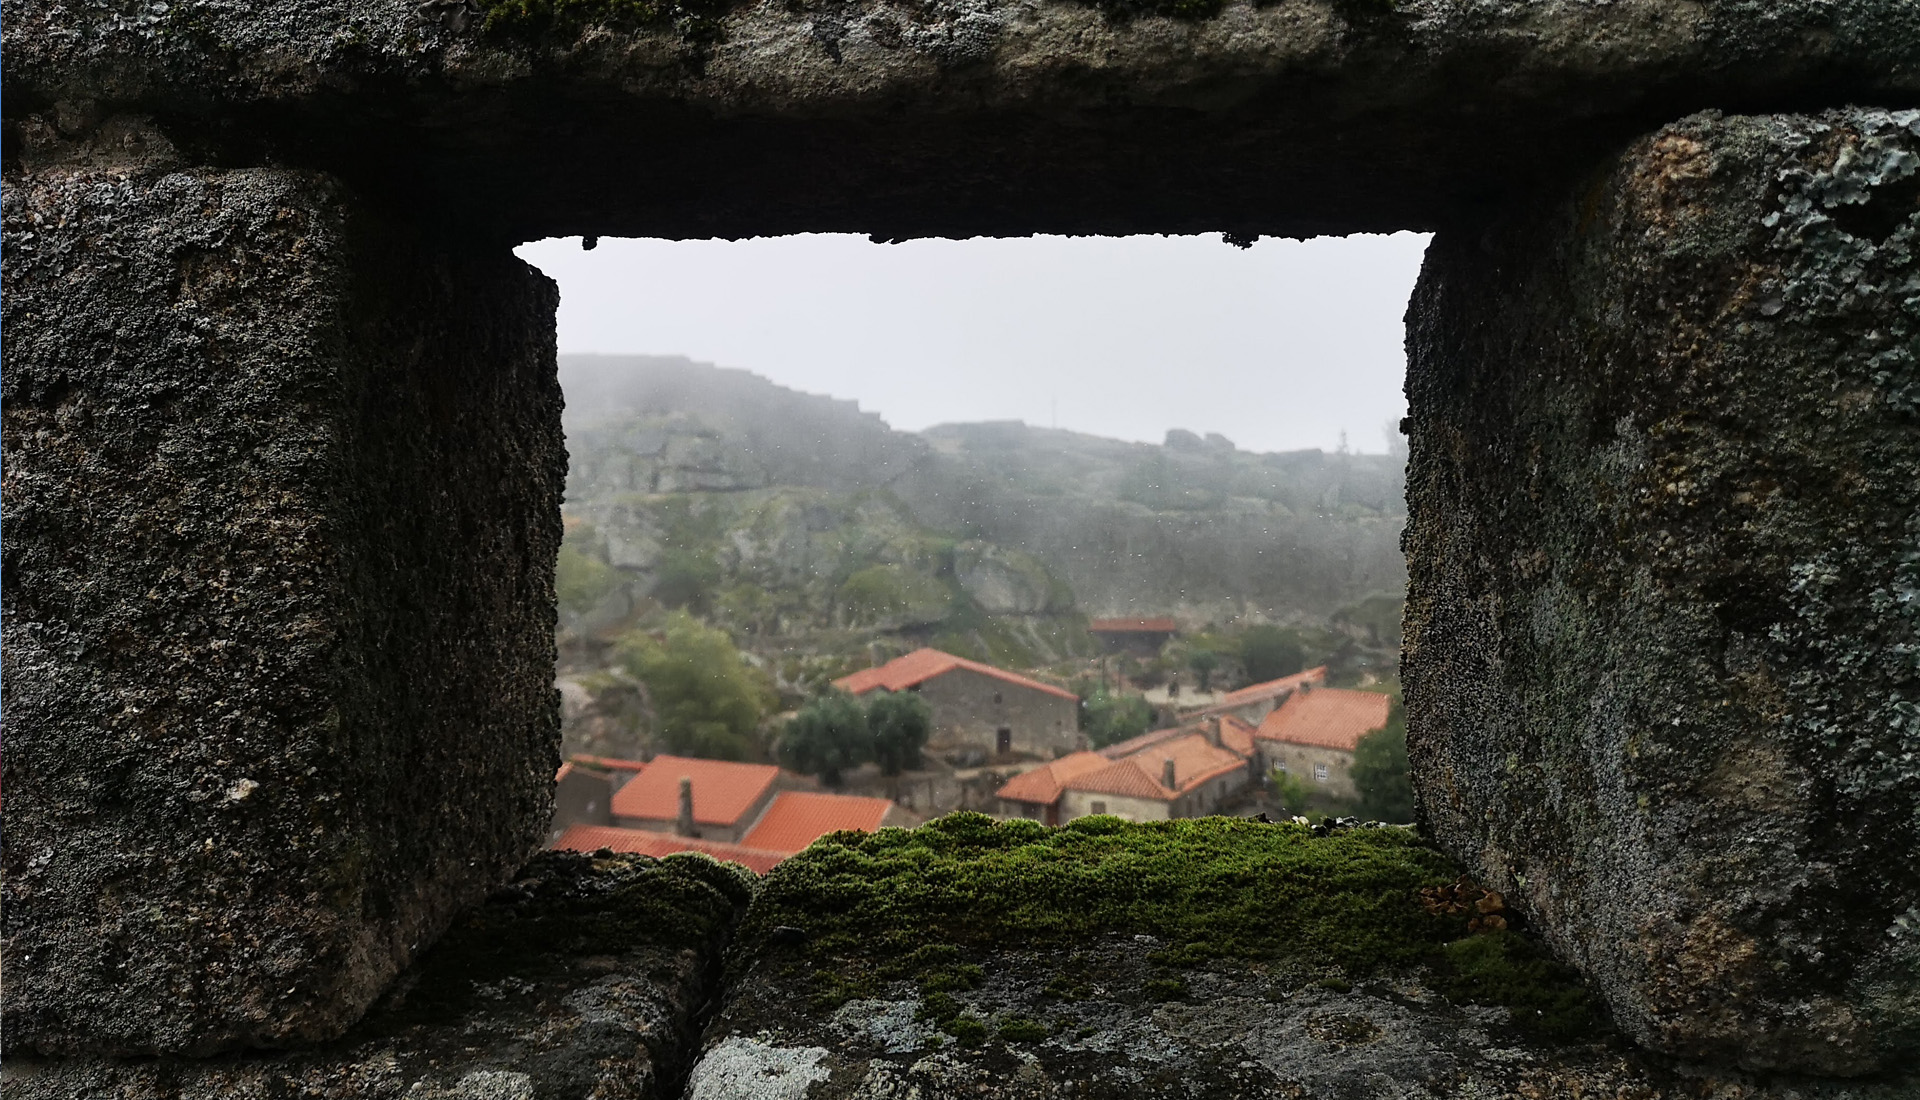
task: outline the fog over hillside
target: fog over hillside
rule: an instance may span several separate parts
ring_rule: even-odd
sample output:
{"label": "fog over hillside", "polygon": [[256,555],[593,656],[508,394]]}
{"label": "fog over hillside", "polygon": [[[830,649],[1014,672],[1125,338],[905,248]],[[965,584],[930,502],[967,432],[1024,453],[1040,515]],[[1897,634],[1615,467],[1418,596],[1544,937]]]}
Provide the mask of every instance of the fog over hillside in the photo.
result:
{"label": "fog over hillside", "polygon": [[1223,438],[1172,430],[1163,445],[1132,443],[1011,422],[941,425],[920,434],[896,431],[852,401],[798,393],[751,374],[670,357],[562,355],[570,465],[566,507],[581,550],[613,567],[623,594],[595,612],[602,618],[654,591],[669,570],[696,558],[711,617],[761,616],[757,628],[782,632],[870,625],[937,631],[953,617],[1175,613],[1198,622],[1252,618],[1314,622],[1372,593],[1402,591],[1406,580],[1397,540],[1404,521],[1402,458],[1314,451],[1243,453]]}

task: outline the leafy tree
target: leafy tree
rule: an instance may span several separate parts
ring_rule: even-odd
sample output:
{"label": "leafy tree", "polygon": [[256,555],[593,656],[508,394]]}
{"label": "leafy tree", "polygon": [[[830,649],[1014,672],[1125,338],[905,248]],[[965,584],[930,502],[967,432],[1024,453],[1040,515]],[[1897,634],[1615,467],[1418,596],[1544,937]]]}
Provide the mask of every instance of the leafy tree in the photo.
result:
{"label": "leafy tree", "polygon": [[1099,687],[1082,703],[1083,727],[1093,747],[1100,748],[1146,732],[1153,721],[1152,709],[1145,699],[1136,695],[1114,695]]}
{"label": "leafy tree", "polygon": [[662,555],[651,594],[669,608],[705,608],[710,594],[721,580],[721,569],[712,556],[702,551],[670,548]]}
{"label": "leafy tree", "polygon": [[778,754],[781,763],[794,771],[817,774],[827,786],[839,786],[844,772],[869,759],[873,748],[867,713],[853,697],[841,692],[833,692],[816,698],[804,705],[788,723],[779,741]]}
{"label": "leafy tree", "polygon": [[1298,639],[1292,632],[1270,625],[1256,625],[1245,631],[1240,640],[1240,655],[1249,683],[1263,683],[1297,673],[1305,667],[1305,652]]}
{"label": "leafy tree", "polygon": [[726,633],[706,627],[682,612],[671,617],[660,637],[638,632],[628,635],[617,647],[617,657],[628,672],[646,685],[655,714],[658,739],[668,750],[681,755],[736,760],[760,754],[754,734],[765,711],[774,702],[762,677],[745,663]]}
{"label": "leafy tree", "polygon": [[1403,704],[1395,698],[1386,727],[1361,739],[1356,748],[1351,774],[1360,795],[1360,807],[1362,815],[1374,820],[1398,823],[1412,822],[1414,810],[1408,758],[1406,722]]}
{"label": "leafy tree", "polygon": [[876,692],[867,709],[867,725],[872,744],[872,756],[886,776],[898,775],[901,771],[918,767],[921,761],[921,750],[931,733],[931,711],[924,699],[913,693]]}
{"label": "leafy tree", "polygon": [[1213,672],[1217,669],[1220,663],[1219,654],[1212,649],[1196,649],[1189,655],[1188,664],[1198,677],[1198,690],[1203,693],[1210,692]]}
{"label": "leafy tree", "polygon": [[576,613],[583,613],[591,609],[615,587],[619,579],[617,571],[608,563],[564,541],[559,550],[556,565],[556,593],[560,606]]}

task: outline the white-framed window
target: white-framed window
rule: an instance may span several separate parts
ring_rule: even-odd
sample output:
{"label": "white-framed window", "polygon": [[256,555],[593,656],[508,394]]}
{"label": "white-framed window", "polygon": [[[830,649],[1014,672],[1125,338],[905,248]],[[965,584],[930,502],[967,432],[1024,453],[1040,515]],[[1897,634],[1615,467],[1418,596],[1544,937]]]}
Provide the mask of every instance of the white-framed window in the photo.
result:
{"label": "white-framed window", "polygon": [[1329,777],[1329,770],[1327,765],[1323,764],[1314,764],[1313,769],[1314,778],[1318,782],[1327,782]]}

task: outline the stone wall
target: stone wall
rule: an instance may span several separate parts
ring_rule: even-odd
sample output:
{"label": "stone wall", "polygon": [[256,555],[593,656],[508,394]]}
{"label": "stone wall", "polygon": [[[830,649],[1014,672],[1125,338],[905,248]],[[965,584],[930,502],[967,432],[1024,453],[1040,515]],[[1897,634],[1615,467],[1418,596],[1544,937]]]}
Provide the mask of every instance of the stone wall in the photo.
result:
{"label": "stone wall", "polygon": [[1404,664],[1411,756],[1422,818],[1446,847],[1528,911],[1561,955],[1591,975],[1626,1031],[1656,1049],[1720,1063],[1840,1074],[1910,1063],[1920,1047],[1920,570],[1920,113],[1857,110],[1815,116],[1691,117],[1639,141],[1570,187],[1499,219],[1437,236],[1408,316],[1411,360],[1410,586]]}
{"label": "stone wall", "polygon": [[4,1044],[9,1051],[201,1052],[332,1038],[357,1018],[422,945],[517,868],[545,836],[558,754],[553,664],[553,574],[563,462],[553,358],[554,285],[503,251],[474,254],[427,239],[325,175],[274,169],[189,169],[116,155],[165,146],[156,135],[131,127],[88,164],[8,175],[4,192],[5,666]]}
{"label": "stone wall", "polygon": [[1013,751],[1048,757],[1078,748],[1078,701],[964,669],[956,669],[922,683],[919,693],[932,710],[934,730],[929,742],[932,749],[974,748],[991,755],[995,751],[997,732],[1001,727],[1011,729]]}

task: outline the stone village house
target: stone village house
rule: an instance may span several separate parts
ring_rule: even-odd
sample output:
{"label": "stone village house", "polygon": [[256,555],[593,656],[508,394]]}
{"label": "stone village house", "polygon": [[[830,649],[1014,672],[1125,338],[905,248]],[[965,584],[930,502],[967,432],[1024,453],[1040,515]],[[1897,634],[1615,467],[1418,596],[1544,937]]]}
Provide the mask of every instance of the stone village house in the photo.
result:
{"label": "stone village house", "polygon": [[1056,825],[1087,815],[1108,814],[1136,821],[1207,816],[1257,783],[1262,767],[1254,727],[1230,715],[1209,717],[1191,725],[1154,731],[1095,752],[1077,752],[1016,776],[998,791],[1002,812]]}
{"label": "stone village house", "polygon": [[1391,702],[1389,697],[1381,693],[1304,685],[1263,719],[1255,735],[1263,765],[1296,776],[1336,797],[1351,798],[1358,793],[1351,776],[1354,754],[1361,739],[1387,726]]}
{"label": "stone village house", "polygon": [[1001,758],[1014,753],[1051,758],[1083,747],[1078,730],[1078,696],[1070,691],[994,667],[925,647],[879,666],[836,680],[835,686],[857,696],[879,690],[916,692],[930,705],[933,729],[927,747],[933,751],[973,749]]}

